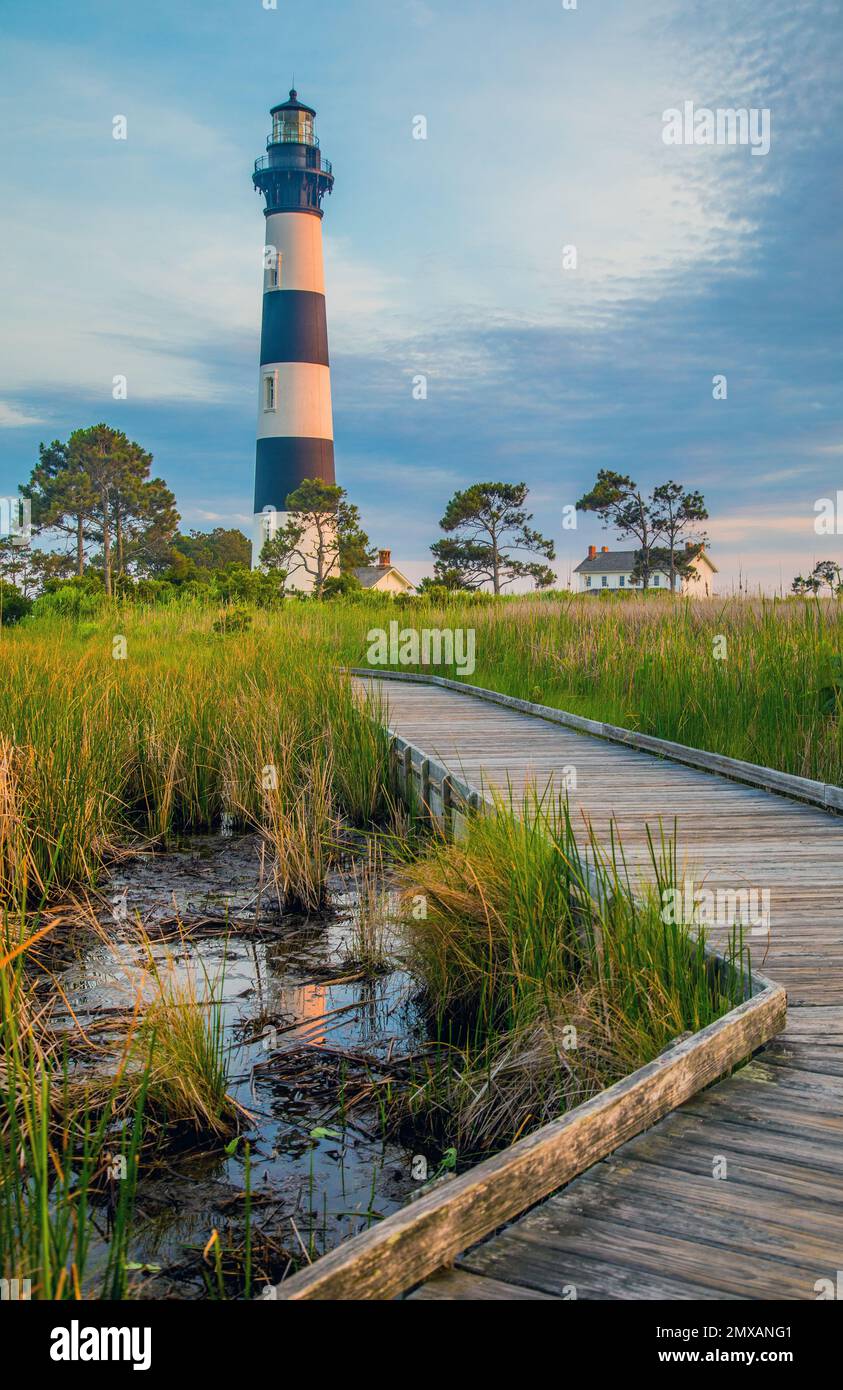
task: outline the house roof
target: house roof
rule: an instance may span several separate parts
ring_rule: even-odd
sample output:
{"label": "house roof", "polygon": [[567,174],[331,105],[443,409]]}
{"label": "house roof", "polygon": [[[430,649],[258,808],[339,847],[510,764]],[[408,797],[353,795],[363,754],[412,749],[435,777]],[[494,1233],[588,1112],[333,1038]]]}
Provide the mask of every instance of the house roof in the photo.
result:
{"label": "house roof", "polygon": [[[585,559],[575,568],[574,573],[588,574],[619,573],[630,573],[634,568],[639,551],[637,550],[599,551],[594,557]],[[716,573],[716,568],[705,551],[694,558],[704,560],[712,571]],[[667,564],[659,567],[661,572],[668,573]],[[681,554],[684,559],[684,552],[676,552],[678,558]]]}
{"label": "house roof", "polygon": [[412,583],[402,572],[392,565],[384,567],[374,565],[353,568],[351,573],[355,575],[364,588],[372,588],[376,586],[378,581],[391,574],[396,576],[399,580],[409,588],[413,587]]}
{"label": "house roof", "polygon": [[592,558],[586,558],[575,569],[574,573],[628,573],[634,568],[637,554],[637,550],[599,552]]}

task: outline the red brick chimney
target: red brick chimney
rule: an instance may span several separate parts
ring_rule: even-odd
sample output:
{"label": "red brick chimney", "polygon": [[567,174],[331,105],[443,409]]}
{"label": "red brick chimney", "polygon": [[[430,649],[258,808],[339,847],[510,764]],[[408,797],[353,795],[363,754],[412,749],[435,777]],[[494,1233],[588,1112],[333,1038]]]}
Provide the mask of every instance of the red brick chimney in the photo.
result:
{"label": "red brick chimney", "polygon": [[381,549],[378,553],[378,568],[387,569],[391,567],[391,549]]}
{"label": "red brick chimney", "polygon": [[602,553],[609,553],[609,548],[608,546],[604,546],[600,549],[602,549]]}
{"label": "red brick chimney", "polygon": [[588,548],[588,559],[595,559],[597,552],[596,546],[590,545]]}

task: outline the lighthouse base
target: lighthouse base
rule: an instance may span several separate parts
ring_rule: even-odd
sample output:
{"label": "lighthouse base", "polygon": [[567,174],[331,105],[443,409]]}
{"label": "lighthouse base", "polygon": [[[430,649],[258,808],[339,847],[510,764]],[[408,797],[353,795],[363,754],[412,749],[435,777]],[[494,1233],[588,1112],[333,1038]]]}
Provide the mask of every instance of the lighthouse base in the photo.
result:
{"label": "lighthouse base", "polygon": [[[312,525],[305,530],[294,554],[290,555],[288,576],[285,587],[289,592],[312,593],[317,586],[317,578],[321,570],[323,580],[340,574],[335,525],[331,522],[328,536],[323,522],[321,539],[317,525]],[[301,520],[296,513],[278,511],[270,507],[253,516],[252,539],[252,569],[260,568],[260,554],[265,543],[275,538],[276,534],[290,522]]]}

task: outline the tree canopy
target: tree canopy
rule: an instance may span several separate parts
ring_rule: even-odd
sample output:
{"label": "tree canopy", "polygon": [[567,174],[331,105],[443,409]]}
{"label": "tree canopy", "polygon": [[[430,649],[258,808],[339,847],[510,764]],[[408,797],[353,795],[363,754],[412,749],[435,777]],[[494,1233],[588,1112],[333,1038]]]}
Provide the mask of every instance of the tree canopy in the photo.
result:
{"label": "tree canopy", "polygon": [[251,543],[240,529],[217,527],[208,532],[192,530],[187,534],[178,533],[172,539],[172,549],[192,561],[199,569],[210,570],[222,569],[229,564],[249,565],[251,560]]}
{"label": "tree canopy", "polygon": [[524,508],[528,493],[526,483],[476,483],[463,491],[457,491],[448,504],[440,525],[447,537],[430,546],[435,559],[434,581],[450,588],[476,588],[489,581],[495,594],[517,578],[531,578],[538,589],[552,587],[556,577],[549,566],[538,561],[521,558],[521,554],[543,556],[547,561],[555,558],[554,543],[529,526],[533,515]]}
{"label": "tree canopy", "polygon": [[[637,542],[635,564],[630,578],[647,589],[654,572],[667,572],[670,577],[670,590],[674,593],[676,576],[687,577],[693,573],[693,563],[701,552],[706,536],[699,528],[699,522],[708,517],[702,493],[686,490],[684,485],[671,480],[654,488],[648,500],[631,477],[609,469],[600,469],[593,488],[576,502],[576,509],[597,514],[606,527],[612,526],[622,538],[632,538]],[[679,544],[692,537],[690,550]]]}
{"label": "tree canopy", "polygon": [[326,588],[330,578],[349,573],[355,568],[373,562],[374,557],[368,537],[361,527],[358,507],[348,502],[344,488],[320,479],[305,479],[286,499],[285,505],[289,518],[263,546],[259,557],[262,569],[283,573],[285,580],[303,574],[309,576],[313,593],[320,599],[337,587]]}
{"label": "tree canopy", "polygon": [[107,595],[113,593],[114,581],[127,573],[133,564],[153,568],[167,563],[169,546],[179,521],[173,494],[161,478],[150,478],[152,455],[120,431],[102,423],[72,432],[66,443],[56,440],[39,448],[39,461],[22,493],[31,500],[33,527],[39,531],[56,531],[72,538],[75,547],[77,575],[85,574],[86,545],[100,545],[99,557]]}
{"label": "tree canopy", "polygon": [[843,593],[843,567],[835,561],[831,560],[817,562],[813,569],[807,577],[797,576],[792,582],[792,592],[799,595],[812,594],[819,594],[824,586],[828,587],[830,595],[840,597]]}

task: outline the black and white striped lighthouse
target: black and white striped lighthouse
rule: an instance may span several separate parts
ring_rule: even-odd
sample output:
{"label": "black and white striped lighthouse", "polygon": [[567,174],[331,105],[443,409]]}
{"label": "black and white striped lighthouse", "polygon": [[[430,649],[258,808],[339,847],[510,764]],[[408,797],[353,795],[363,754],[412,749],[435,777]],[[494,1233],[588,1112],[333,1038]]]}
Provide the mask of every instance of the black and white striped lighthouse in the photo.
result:
{"label": "black and white striped lighthouse", "polygon": [[255,162],[253,184],[264,197],[266,225],[254,508],[253,566],[257,565],[261,547],[286,520],[285,499],[306,478],[335,482],[332,414],[322,247],[322,199],[333,187],[332,165],[322,157],[314,128],[315,111],[298,100],[297,92],[291,89],[289,100],[271,109],[272,130],[267,142],[267,153]]}

